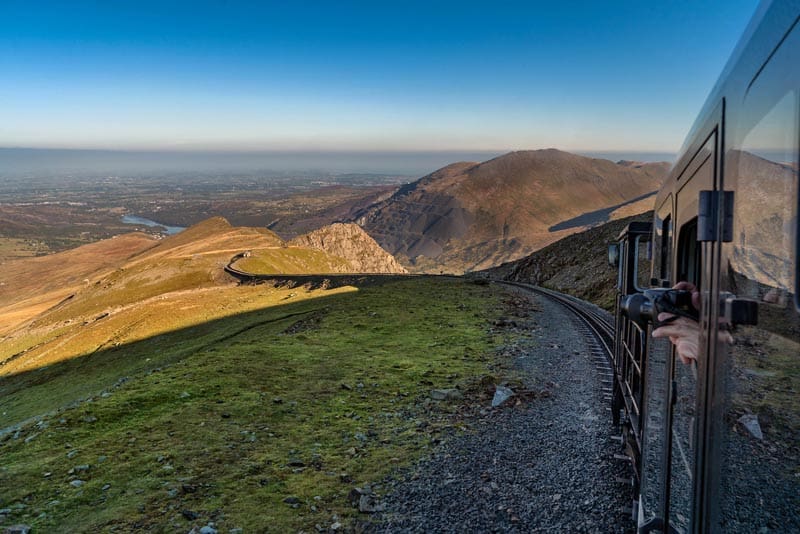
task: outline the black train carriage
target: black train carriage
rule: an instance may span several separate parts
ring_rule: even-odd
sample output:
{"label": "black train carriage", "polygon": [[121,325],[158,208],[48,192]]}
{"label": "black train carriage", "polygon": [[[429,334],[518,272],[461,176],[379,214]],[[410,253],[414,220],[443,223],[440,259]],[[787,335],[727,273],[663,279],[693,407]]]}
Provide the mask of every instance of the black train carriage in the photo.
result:
{"label": "black train carriage", "polygon": [[[629,226],[611,252],[618,252],[619,271],[614,406],[615,419],[622,412],[623,434],[635,468],[635,511],[640,532],[800,532],[800,297],[798,157],[800,144],[800,0],[787,0],[762,3],[695,123],[656,200],[654,219],[649,239],[640,227]],[[701,290],[699,353],[696,362],[681,364],[668,340],[650,338],[659,308],[687,306],[668,289],[681,280],[693,283]],[[648,272],[647,283],[642,282],[643,262]]]}

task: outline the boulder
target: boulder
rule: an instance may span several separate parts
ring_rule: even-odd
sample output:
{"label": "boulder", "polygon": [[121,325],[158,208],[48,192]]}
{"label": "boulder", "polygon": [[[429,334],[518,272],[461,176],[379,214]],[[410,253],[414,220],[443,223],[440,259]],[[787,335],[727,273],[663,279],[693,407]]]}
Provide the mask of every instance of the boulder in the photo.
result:
{"label": "boulder", "polygon": [[506,386],[496,386],[495,393],[492,402],[492,407],[497,407],[501,406],[514,396],[514,391]]}
{"label": "boulder", "polygon": [[458,400],[463,398],[462,393],[458,389],[452,388],[447,389],[439,389],[431,390],[430,397],[434,400],[441,401]]}
{"label": "boulder", "polygon": [[745,414],[738,419],[738,422],[754,437],[759,440],[763,440],[763,434],[759,424],[758,417],[753,414]]}

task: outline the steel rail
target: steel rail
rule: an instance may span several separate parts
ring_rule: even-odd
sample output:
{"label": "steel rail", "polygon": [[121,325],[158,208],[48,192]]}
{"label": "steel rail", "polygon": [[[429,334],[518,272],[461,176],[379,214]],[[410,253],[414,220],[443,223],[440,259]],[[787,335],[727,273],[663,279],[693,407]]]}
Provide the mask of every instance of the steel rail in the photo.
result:
{"label": "steel rail", "polygon": [[494,283],[519,287],[547,297],[557,302],[569,310],[587,326],[601,345],[603,351],[610,364],[612,360],[614,343],[614,328],[613,323],[591,304],[572,296],[531,284],[495,280]]}

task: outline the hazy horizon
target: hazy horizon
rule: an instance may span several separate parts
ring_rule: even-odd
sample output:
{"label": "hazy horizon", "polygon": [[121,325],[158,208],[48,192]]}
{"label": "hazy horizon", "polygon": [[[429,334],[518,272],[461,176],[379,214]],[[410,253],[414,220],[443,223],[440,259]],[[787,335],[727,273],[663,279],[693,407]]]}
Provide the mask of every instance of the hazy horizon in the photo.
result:
{"label": "hazy horizon", "polygon": [[[244,151],[160,151],[53,149],[17,147],[0,147],[0,177],[4,174],[91,172],[96,173],[199,172],[311,172],[341,174],[383,174],[419,177],[452,163],[463,161],[483,162],[510,151]],[[576,154],[615,161],[628,160],[648,162],[674,160],[675,153],[663,152],[611,151],[575,151]]]}

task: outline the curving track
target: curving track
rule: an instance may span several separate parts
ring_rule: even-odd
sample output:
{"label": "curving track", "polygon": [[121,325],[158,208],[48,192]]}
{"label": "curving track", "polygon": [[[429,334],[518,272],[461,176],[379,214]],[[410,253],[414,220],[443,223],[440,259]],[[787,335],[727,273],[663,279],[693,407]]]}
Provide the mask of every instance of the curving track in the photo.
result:
{"label": "curving track", "polygon": [[592,334],[610,364],[613,355],[614,339],[614,326],[611,318],[608,313],[594,305],[575,297],[534,285],[515,282],[497,281],[498,283],[522,288],[546,297],[557,302],[566,308],[576,316]]}
{"label": "curving track", "polygon": [[585,339],[591,351],[591,355],[599,376],[604,400],[610,410],[614,384],[613,358],[615,331],[612,316],[607,312],[592,304],[572,296],[530,284],[505,281],[495,281],[495,283],[517,287],[527,290],[556,302],[571,312],[579,320],[575,328]]}

